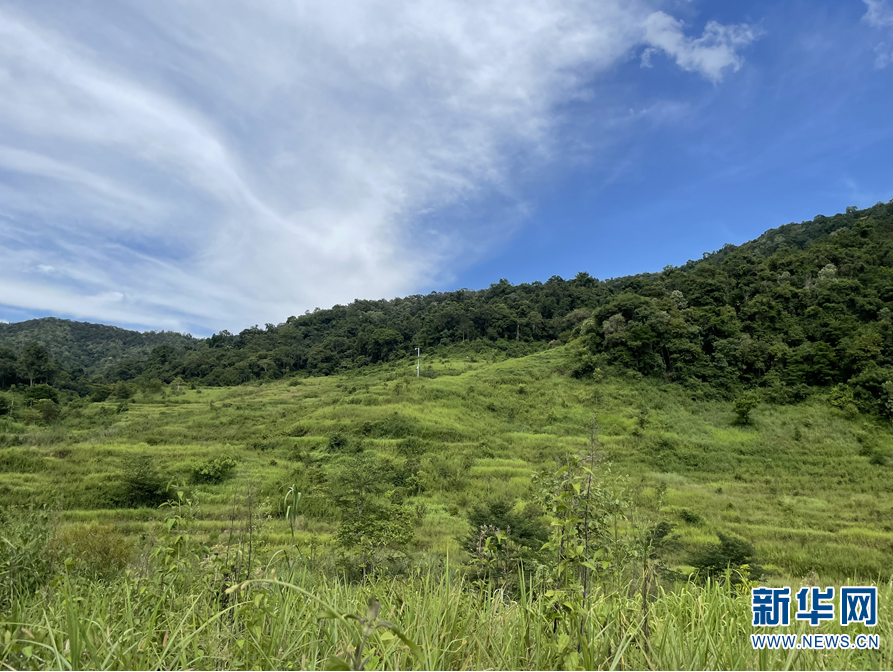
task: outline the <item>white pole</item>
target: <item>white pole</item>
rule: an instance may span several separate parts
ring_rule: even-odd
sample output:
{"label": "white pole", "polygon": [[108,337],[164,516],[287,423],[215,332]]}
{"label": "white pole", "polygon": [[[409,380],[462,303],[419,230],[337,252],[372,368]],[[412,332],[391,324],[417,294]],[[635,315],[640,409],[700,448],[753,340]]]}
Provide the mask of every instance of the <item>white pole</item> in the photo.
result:
{"label": "white pole", "polygon": [[420,377],[420,347],[417,347],[417,377]]}

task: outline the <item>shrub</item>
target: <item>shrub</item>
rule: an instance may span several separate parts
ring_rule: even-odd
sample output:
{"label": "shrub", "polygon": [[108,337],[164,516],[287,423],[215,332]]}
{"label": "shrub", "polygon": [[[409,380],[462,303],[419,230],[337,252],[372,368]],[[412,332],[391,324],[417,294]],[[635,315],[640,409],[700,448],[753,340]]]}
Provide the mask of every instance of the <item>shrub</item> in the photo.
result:
{"label": "shrub", "polygon": [[33,408],[24,407],[16,408],[15,416],[19,421],[26,425],[39,425],[43,420],[39,411]]}
{"label": "shrub", "polygon": [[59,405],[51,399],[40,399],[34,406],[40,415],[44,423],[48,425],[59,419],[61,413]]}
{"label": "shrub", "polygon": [[112,392],[112,386],[97,381],[90,384],[90,399],[94,402],[102,402],[108,399]]}
{"label": "shrub", "polygon": [[235,460],[227,456],[220,456],[209,460],[200,466],[196,467],[192,472],[192,482],[199,484],[218,484],[231,477],[237,465]]}
{"label": "shrub", "polygon": [[847,410],[851,407],[855,407],[855,401],[853,391],[849,386],[842,384],[838,384],[833,388],[829,394],[829,402],[831,406],[840,410]]}
{"label": "shrub", "polygon": [[38,384],[24,389],[24,396],[27,401],[34,402],[44,399],[49,399],[56,403],[59,403],[59,391],[47,384]]}
{"label": "shrub", "polygon": [[363,451],[360,443],[351,441],[349,437],[343,434],[337,432],[330,435],[327,448],[328,452],[347,453],[355,453]]}
{"label": "shrub", "polygon": [[526,559],[539,557],[541,548],[549,539],[549,531],[540,520],[541,513],[535,505],[529,504],[520,514],[514,512],[511,502],[498,500],[476,505],[468,514],[470,531],[461,541],[463,548],[473,555],[477,552],[480,541],[480,531],[485,528],[491,528],[504,532],[507,538],[516,543],[522,552],[522,556]]}
{"label": "shrub", "polygon": [[144,506],[157,507],[168,499],[168,488],[155,466],[151,456],[142,454],[130,458],[125,462],[122,477],[122,485],[118,503],[122,506],[132,508]]}
{"label": "shrub", "polygon": [[[747,564],[752,578],[758,578],[761,573],[761,568],[755,564],[755,550],[753,544],[745,539],[736,535],[729,535],[718,533],[719,544],[712,544],[704,547],[690,557],[689,562],[702,576],[716,579],[724,577],[728,570],[737,571]],[[740,582],[740,577],[732,574],[730,580],[734,583]]]}
{"label": "shrub", "polygon": [[306,436],[310,434],[309,428],[302,424],[298,423],[290,429],[287,436],[294,437],[301,437]]}
{"label": "shrub", "polygon": [[582,379],[595,375],[598,370],[596,364],[596,360],[590,353],[584,353],[576,362],[571,371],[571,375],[575,378]]}
{"label": "shrub", "polygon": [[134,395],[134,387],[123,381],[118,381],[112,388],[110,398],[123,401],[131,399]]}
{"label": "shrub", "polygon": [[411,437],[402,440],[398,443],[397,448],[400,453],[408,457],[412,457],[422,455],[427,451],[427,447],[425,443],[416,437]]}
{"label": "shrub", "polygon": [[753,392],[749,392],[739,397],[734,401],[733,406],[736,416],[736,424],[744,425],[751,424],[750,413],[759,405],[760,401],[757,395]]}
{"label": "shrub", "polygon": [[10,413],[13,407],[13,401],[11,396],[5,393],[0,392],[0,416]]}
{"label": "shrub", "polygon": [[886,466],[887,462],[887,458],[881,453],[877,452],[872,452],[869,458],[869,463],[874,466]]}

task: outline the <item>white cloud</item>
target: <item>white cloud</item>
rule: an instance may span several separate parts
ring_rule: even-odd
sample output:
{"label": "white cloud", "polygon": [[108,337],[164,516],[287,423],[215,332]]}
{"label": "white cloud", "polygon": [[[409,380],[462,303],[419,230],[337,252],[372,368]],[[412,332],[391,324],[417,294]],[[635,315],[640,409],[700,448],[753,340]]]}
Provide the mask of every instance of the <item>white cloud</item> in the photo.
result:
{"label": "white cloud", "polygon": [[557,105],[599,96],[591,81],[643,45],[666,52],[681,67],[716,82],[742,65],[738,51],[757,37],[752,27],[708,24],[701,38],[685,37],[682,25],[648,0],[421,1],[381,0],[354,3],[188,0],[181,2],[117,2],[99,14],[82,5],[63,14],[36,1],[14,11],[0,4],[0,293],[0,303],[94,319],[177,329],[237,328],[360,297],[395,296],[431,283],[451,262],[470,259],[507,234],[504,228],[462,222],[433,226],[429,219],[449,208],[474,206],[493,193],[525,210],[514,178],[519,165],[546,164],[561,151],[554,144]]}
{"label": "white cloud", "polygon": [[[885,0],[863,0],[867,7],[866,14],[861,18],[872,27],[881,29],[886,28],[893,28],[893,10]],[[881,42],[875,46],[875,67],[878,69],[883,69],[893,61],[893,48],[888,42]]]}
{"label": "white cloud", "polygon": [[893,27],[893,9],[887,4],[886,0],[863,0],[867,8],[866,14],[863,16],[863,20],[873,27],[881,28],[886,27]]}
{"label": "white cloud", "polygon": [[675,59],[678,66],[685,70],[699,73],[713,82],[721,81],[725,69],[729,68],[733,71],[739,70],[743,63],[743,58],[737,51],[750,44],[760,36],[760,31],[755,27],[745,24],[726,26],[711,20],[706,26],[701,37],[697,38],[687,37],[684,33],[684,23],[661,11],[657,11],[648,16],[645,22],[645,41],[651,46],[642,53],[642,66],[651,67],[651,55],[658,49]]}

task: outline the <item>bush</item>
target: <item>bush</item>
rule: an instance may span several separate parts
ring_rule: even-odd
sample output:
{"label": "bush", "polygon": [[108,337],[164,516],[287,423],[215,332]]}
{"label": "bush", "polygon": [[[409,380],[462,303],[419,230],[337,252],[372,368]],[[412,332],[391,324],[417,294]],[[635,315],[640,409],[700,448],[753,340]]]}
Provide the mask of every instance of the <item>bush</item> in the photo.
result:
{"label": "bush", "polygon": [[397,445],[397,449],[399,453],[407,457],[413,457],[421,455],[427,452],[427,445],[422,441],[415,437],[411,437],[401,440]]}
{"label": "bush", "polygon": [[11,396],[5,393],[0,392],[0,416],[10,413],[13,407],[13,401]]}
{"label": "bush", "polygon": [[301,437],[306,436],[310,434],[310,429],[306,426],[300,423],[298,423],[291,428],[288,432],[288,436],[293,437]]}
{"label": "bush", "polygon": [[15,417],[21,422],[26,425],[38,425],[43,422],[43,418],[39,411],[33,408],[23,407],[18,407],[15,412]]}
{"label": "bush", "polygon": [[849,386],[842,384],[838,384],[830,391],[828,400],[831,406],[840,410],[848,410],[848,408],[855,405],[855,401],[853,391]]}
{"label": "bush", "polygon": [[123,381],[119,381],[113,386],[109,397],[116,400],[125,401],[133,398],[135,390],[134,390],[133,386]]}
{"label": "bush", "polygon": [[571,371],[572,377],[582,379],[594,376],[598,377],[599,370],[597,367],[595,357],[588,353],[584,353],[576,362]]}
{"label": "bush", "polygon": [[473,556],[478,550],[481,530],[485,528],[493,528],[506,533],[506,537],[517,544],[525,559],[535,558],[539,557],[541,548],[549,539],[549,529],[541,523],[541,511],[534,505],[530,504],[520,513],[515,513],[511,502],[496,500],[477,505],[468,513],[470,531],[461,541],[463,548]]}
{"label": "bush", "polygon": [[59,403],[59,391],[47,384],[38,384],[24,389],[24,396],[27,401],[34,402],[44,399],[48,399],[56,403]]}
{"label": "bush", "polygon": [[328,452],[335,453],[355,453],[362,452],[362,446],[360,442],[351,441],[349,437],[343,434],[336,432],[329,436],[327,448]]}
{"label": "bush", "polygon": [[132,457],[125,462],[122,477],[122,486],[118,502],[122,507],[134,508],[143,506],[154,507],[163,504],[168,498],[168,488],[155,466],[151,456],[143,454]]}
{"label": "bush", "polygon": [[762,571],[760,567],[755,564],[755,550],[752,543],[741,537],[719,533],[718,536],[720,543],[708,545],[690,557],[689,562],[704,577],[719,579],[725,576],[728,570],[732,570],[731,581],[736,584],[741,578],[733,573],[740,570],[747,564],[751,577],[758,578]]}
{"label": "bush", "polygon": [[887,458],[881,453],[877,452],[873,452],[869,458],[869,463],[874,466],[886,466],[887,462]]}
{"label": "bush", "polygon": [[90,399],[94,402],[102,402],[108,399],[112,392],[112,386],[99,382],[90,383]]}
{"label": "bush", "polygon": [[760,403],[759,397],[754,392],[749,392],[739,397],[734,401],[733,406],[736,416],[736,424],[743,425],[747,425],[751,423],[750,414]]}
{"label": "bush", "polygon": [[235,460],[227,456],[220,456],[207,461],[202,465],[192,470],[192,482],[198,484],[218,484],[231,477],[237,465]]}
{"label": "bush", "polygon": [[50,399],[42,399],[34,405],[34,407],[40,415],[44,423],[48,425],[59,419],[61,412],[59,405]]}

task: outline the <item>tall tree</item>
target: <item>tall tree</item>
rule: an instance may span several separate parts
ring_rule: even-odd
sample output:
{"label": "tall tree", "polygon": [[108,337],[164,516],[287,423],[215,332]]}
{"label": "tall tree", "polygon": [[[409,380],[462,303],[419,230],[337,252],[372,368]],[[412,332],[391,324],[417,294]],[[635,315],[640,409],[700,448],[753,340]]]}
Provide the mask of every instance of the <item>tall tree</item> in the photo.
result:
{"label": "tall tree", "polygon": [[31,341],[24,349],[18,361],[19,371],[19,375],[24,379],[29,379],[29,386],[33,386],[35,380],[43,379],[48,382],[48,378],[51,372],[51,366],[48,352],[42,344]]}

